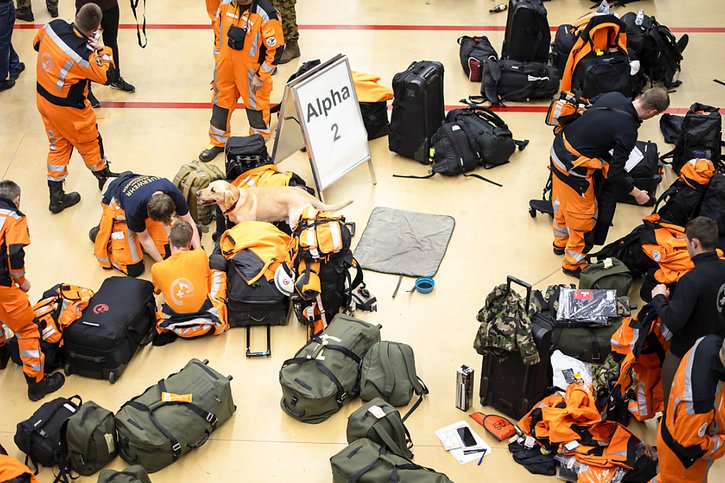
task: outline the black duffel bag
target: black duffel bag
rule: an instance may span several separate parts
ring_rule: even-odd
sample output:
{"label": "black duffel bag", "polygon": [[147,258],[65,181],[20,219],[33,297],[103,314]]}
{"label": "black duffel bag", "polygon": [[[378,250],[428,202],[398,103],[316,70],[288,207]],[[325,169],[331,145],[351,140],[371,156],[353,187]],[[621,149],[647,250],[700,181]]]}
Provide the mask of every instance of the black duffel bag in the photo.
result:
{"label": "black duffel bag", "polygon": [[241,174],[257,167],[273,163],[268,153],[265,139],[259,134],[249,136],[234,136],[229,138],[225,146],[226,168],[226,176],[228,181],[233,181]]}
{"label": "black duffel bag", "polygon": [[481,94],[494,105],[507,101],[528,101],[534,99],[549,99],[558,93],[560,78],[555,68],[542,63],[532,62],[527,63],[510,60],[496,60],[492,59],[484,64],[481,90]]}
{"label": "black duffel bag", "polygon": [[498,60],[497,53],[486,36],[462,36],[457,39],[459,46],[459,55],[462,67],[469,80],[473,82],[481,82],[482,76],[483,64],[491,58]]}

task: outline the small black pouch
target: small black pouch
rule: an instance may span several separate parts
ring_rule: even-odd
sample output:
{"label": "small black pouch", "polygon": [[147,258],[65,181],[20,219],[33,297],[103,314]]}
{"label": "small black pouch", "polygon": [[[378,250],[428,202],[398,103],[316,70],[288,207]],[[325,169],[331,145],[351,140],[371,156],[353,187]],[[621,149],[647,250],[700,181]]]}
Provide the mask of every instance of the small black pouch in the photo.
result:
{"label": "small black pouch", "polygon": [[248,30],[245,26],[244,28],[231,25],[228,31],[228,44],[231,49],[240,51],[243,50],[244,44],[244,40]]}

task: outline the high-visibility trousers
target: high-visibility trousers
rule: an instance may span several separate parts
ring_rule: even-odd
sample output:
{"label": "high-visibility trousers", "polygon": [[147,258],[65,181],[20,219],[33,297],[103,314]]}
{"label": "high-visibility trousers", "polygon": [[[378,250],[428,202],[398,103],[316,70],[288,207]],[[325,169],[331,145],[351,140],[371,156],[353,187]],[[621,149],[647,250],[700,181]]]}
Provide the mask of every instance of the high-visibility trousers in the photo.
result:
{"label": "high-visibility trousers", "polygon": [[[40,348],[40,341],[41,335],[37,326],[34,322],[34,313],[29,302],[28,295],[16,286],[8,287],[0,286],[0,320],[6,324],[17,337],[20,357],[25,375],[39,383],[44,377],[44,356]],[[0,330],[0,345],[5,345],[5,336],[4,331]]]}
{"label": "high-visibility trousers", "polygon": [[94,171],[102,170],[106,165],[101,135],[98,130],[95,115],[88,101],[83,109],[68,107],[58,106],[49,102],[41,96],[37,94],[37,106],[42,118],[49,143],[49,152],[47,158],[47,176],[49,181],[63,181],[68,175],[67,167],[74,148],[79,152],[89,170]]}
{"label": "high-visibility trousers", "polygon": [[[592,231],[595,225],[597,210],[594,187],[594,183],[590,182],[589,187],[582,196],[574,189],[558,177],[556,173],[552,175],[552,202],[554,214],[554,218],[552,226],[554,235],[554,246],[565,249],[562,267],[569,270],[583,269],[587,265],[586,256],[593,246],[593,236]],[[557,168],[552,166],[552,170]]]}
{"label": "high-visibility trousers", "polygon": [[213,85],[213,103],[209,134],[211,144],[216,146],[223,147],[231,134],[230,120],[241,95],[245,106],[249,123],[249,135],[259,134],[268,140],[271,134],[270,125],[270,96],[274,82],[269,75],[263,82],[263,86],[254,92],[251,87],[251,80],[258,70],[260,65],[246,65],[240,62],[232,62],[233,58],[219,56],[216,62]]}

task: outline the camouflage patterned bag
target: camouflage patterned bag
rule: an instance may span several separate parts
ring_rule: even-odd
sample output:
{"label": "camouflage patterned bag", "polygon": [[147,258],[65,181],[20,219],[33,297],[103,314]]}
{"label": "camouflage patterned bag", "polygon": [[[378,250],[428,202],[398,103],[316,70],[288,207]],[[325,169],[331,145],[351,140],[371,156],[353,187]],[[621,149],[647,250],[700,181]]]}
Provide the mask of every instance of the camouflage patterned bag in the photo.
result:
{"label": "camouflage patterned bag", "polygon": [[533,313],[526,300],[506,284],[501,284],[493,289],[486,298],[484,306],[477,315],[477,320],[481,323],[474,342],[474,349],[481,355],[491,355],[502,361],[506,359],[510,352],[518,351],[527,366],[539,363],[539,354],[533,339],[531,327],[531,317]]}

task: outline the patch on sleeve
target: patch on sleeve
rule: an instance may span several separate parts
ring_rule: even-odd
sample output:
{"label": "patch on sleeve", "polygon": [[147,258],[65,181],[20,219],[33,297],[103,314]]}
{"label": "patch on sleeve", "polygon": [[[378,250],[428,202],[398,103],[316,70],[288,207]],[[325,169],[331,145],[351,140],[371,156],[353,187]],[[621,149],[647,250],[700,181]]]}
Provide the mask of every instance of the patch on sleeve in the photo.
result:
{"label": "patch on sleeve", "polygon": [[103,65],[103,62],[100,56],[97,56],[95,59],[95,63],[100,67],[104,66]]}
{"label": "patch on sleeve", "polygon": [[698,436],[703,438],[707,430],[708,424],[709,423],[703,423],[703,425],[699,428],[698,432]]}
{"label": "patch on sleeve", "polygon": [[266,42],[267,46],[271,47],[275,47],[277,45],[276,38],[274,37],[270,37],[266,39]]}

